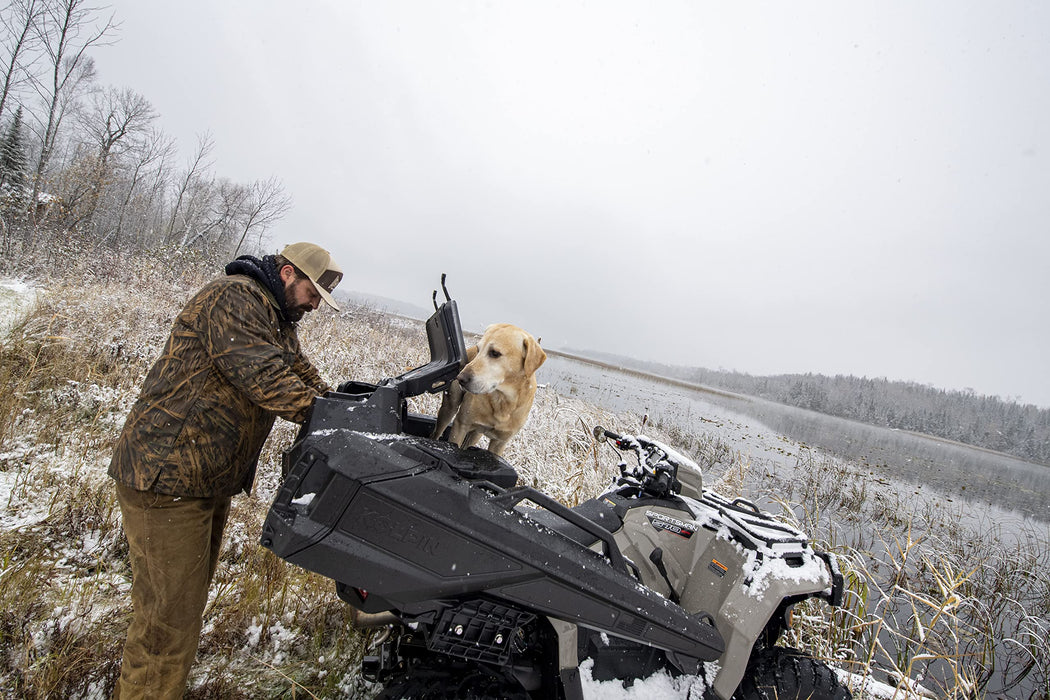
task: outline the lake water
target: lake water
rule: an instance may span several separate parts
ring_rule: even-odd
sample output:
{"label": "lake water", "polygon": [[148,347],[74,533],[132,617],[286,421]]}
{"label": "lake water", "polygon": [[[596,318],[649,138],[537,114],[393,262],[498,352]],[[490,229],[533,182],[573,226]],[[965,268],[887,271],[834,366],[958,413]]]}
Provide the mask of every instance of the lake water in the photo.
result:
{"label": "lake water", "polygon": [[960,500],[1050,524],[1050,468],[1005,455],[919,434],[868,425],[750,397],[710,389],[550,352],[540,376],[556,392],[584,399],[610,411],[648,414],[653,420],[671,424],[687,432],[714,433],[739,452],[774,465],[793,468],[797,464],[798,446],[787,445],[779,436],[844,457],[864,465],[885,478],[931,488]]}

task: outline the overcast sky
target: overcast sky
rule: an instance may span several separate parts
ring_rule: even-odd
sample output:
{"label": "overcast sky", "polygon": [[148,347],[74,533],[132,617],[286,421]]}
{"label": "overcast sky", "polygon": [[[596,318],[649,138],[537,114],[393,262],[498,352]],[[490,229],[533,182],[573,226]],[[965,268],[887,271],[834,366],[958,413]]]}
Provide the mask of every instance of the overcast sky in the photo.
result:
{"label": "overcast sky", "polygon": [[295,205],[271,233],[275,247],[304,238],[328,246],[347,272],[343,287],[427,306],[443,271],[469,330],[502,320],[522,325],[550,347],[590,348],[668,362],[762,374],[798,372],[884,377],[1050,404],[1050,2],[733,2],[409,1],[119,0],[110,5],[122,25],[119,43],[95,52],[100,83],[135,89],[150,100],[188,162],[201,132],[213,135],[215,173],[244,183],[277,176]]}

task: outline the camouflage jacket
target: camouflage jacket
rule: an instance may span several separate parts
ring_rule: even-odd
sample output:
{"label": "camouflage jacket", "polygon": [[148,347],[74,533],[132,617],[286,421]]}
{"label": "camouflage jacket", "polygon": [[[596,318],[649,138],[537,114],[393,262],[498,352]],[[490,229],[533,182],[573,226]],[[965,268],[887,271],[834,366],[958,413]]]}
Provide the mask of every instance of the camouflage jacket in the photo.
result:
{"label": "camouflage jacket", "polygon": [[277,415],[295,423],[304,420],[314,398],[328,389],[315,368],[301,352],[295,325],[284,321],[278,303],[264,285],[247,275],[232,275],[211,282],[198,292],[177,316],[162,354],[146,377],[141,393],[129,414],[112,457],[109,475],[133,489],[187,497],[231,496],[241,490],[250,492],[260,451]]}

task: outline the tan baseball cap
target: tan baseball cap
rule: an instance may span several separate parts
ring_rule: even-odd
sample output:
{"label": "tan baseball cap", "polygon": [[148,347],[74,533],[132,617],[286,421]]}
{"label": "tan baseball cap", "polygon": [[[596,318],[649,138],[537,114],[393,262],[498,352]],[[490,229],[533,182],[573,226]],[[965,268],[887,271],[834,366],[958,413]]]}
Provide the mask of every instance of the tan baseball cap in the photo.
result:
{"label": "tan baseball cap", "polygon": [[343,273],[339,265],[333,261],[329,252],[317,245],[306,242],[298,242],[287,246],[280,254],[309,278],[326,304],[337,311],[341,309],[332,297],[331,293],[343,277]]}

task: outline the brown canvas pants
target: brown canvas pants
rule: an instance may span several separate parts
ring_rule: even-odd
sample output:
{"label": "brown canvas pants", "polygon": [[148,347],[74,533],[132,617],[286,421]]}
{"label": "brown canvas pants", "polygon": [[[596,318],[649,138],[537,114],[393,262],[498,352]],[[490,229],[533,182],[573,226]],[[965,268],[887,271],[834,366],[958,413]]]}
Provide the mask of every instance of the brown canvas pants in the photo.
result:
{"label": "brown canvas pants", "polygon": [[182,698],[190,668],[195,658],[209,586],[217,565],[223,531],[229,511],[230,498],[187,498],[137,491],[117,482],[117,494],[129,547],[133,578],[132,587],[133,616],[129,628],[115,697],[125,700],[141,698]]}

